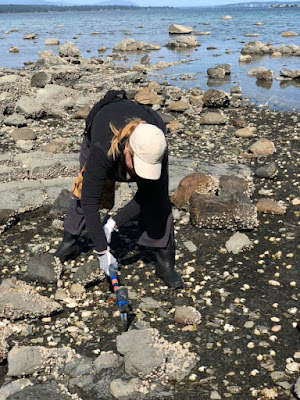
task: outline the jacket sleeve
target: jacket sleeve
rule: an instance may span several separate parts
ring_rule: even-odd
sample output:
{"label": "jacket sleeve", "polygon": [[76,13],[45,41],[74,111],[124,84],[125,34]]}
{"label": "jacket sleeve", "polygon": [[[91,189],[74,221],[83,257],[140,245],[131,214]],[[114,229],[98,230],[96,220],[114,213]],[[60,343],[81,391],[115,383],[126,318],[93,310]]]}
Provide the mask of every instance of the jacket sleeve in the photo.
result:
{"label": "jacket sleeve", "polygon": [[107,241],[101,223],[99,209],[103,191],[108,174],[108,172],[111,167],[112,162],[101,148],[96,145],[91,147],[84,174],[83,179],[81,203],[86,222],[86,228],[93,242],[96,251],[104,251],[107,247]]}

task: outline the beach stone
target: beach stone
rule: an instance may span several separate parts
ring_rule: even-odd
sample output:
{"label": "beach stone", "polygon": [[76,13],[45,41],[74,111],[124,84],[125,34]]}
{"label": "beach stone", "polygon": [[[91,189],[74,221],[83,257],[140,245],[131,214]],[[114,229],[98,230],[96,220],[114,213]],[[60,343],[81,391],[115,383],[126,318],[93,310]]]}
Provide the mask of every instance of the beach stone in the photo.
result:
{"label": "beach stone", "polygon": [[73,281],[76,282],[80,283],[85,286],[91,283],[100,281],[104,279],[105,278],[105,274],[104,273],[100,268],[98,258],[97,260],[93,260],[85,263],[75,272],[73,277]]}
{"label": "beach stone", "polygon": [[110,351],[108,352],[102,351],[100,355],[94,360],[94,366],[96,373],[100,373],[103,369],[112,368],[116,368],[119,364],[120,363],[118,355]]}
{"label": "beach stone", "polygon": [[54,139],[53,141],[42,146],[40,148],[41,151],[51,153],[59,153],[63,152],[67,149],[68,145],[65,140],[61,139]]}
{"label": "beach stone", "polygon": [[0,389],[0,398],[1,400],[5,400],[16,393],[29,386],[33,385],[33,384],[29,379],[25,378],[21,378],[3,385]]}
{"label": "beach stone", "polygon": [[277,47],[272,51],[275,52],[279,52],[281,55],[286,56],[299,56],[300,54],[300,46],[294,45],[284,45],[282,46]]}
{"label": "beach stone", "polygon": [[248,127],[250,126],[239,129],[235,131],[235,136],[243,138],[249,138],[254,136],[255,128],[253,127]]}
{"label": "beach stone", "polygon": [[192,28],[187,26],[179,25],[175,24],[171,24],[169,27],[169,33],[172,34],[188,34],[192,32]]}
{"label": "beach stone", "polygon": [[233,254],[237,254],[245,249],[247,249],[251,247],[252,243],[251,241],[246,234],[238,232],[237,231],[234,235],[233,234],[227,242],[226,240],[225,246],[228,252],[232,252]]}
{"label": "beach stone", "polygon": [[4,279],[0,286],[0,317],[6,318],[12,320],[27,317],[34,318],[42,316],[46,316],[59,311],[62,309],[61,305],[37,293],[35,289],[31,286],[22,281],[14,281],[10,279]]}
{"label": "beach stone", "polygon": [[63,368],[64,373],[71,376],[72,377],[79,377],[93,372],[93,363],[91,358],[85,356],[77,355],[73,357],[71,361],[66,362]]}
{"label": "beach stone", "polygon": [[173,49],[176,48],[185,48],[196,47],[200,46],[200,43],[198,42],[196,37],[192,35],[193,36],[180,36],[173,40],[172,40],[166,44],[166,47]]}
{"label": "beach stone", "polygon": [[247,179],[232,175],[222,175],[219,179],[219,189],[218,187],[219,192],[222,196],[226,196],[239,195],[243,198],[244,195],[249,196],[251,195],[254,189],[254,186],[249,182],[252,182]]}
{"label": "beach stone", "polygon": [[58,108],[62,108],[66,106],[71,108],[74,104],[76,100],[79,96],[79,92],[71,88],[60,85],[54,84],[48,84],[43,88],[37,89],[37,94],[35,99],[37,103],[44,107],[46,111],[51,113],[54,110]]}
{"label": "beach stone", "polygon": [[28,40],[32,40],[36,38],[36,34],[33,33],[29,33],[31,34],[28,34],[24,36],[23,35],[23,39]]}
{"label": "beach stone", "polygon": [[159,302],[154,299],[150,297],[143,297],[142,299],[141,297],[141,302],[139,305],[139,309],[141,309],[143,311],[147,311],[156,310],[160,308],[161,306],[160,302]]}
{"label": "beach stone", "polygon": [[21,127],[27,125],[27,123],[25,117],[22,115],[17,113],[13,113],[4,119],[3,123],[8,126],[14,126]]}
{"label": "beach stone", "polygon": [[60,42],[58,38],[49,38],[45,39],[45,45],[58,45]]}
{"label": "beach stone", "polygon": [[180,122],[177,120],[172,120],[174,121],[170,121],[166,126],[169,131],[173,133],[183,129],[184,127],[184,125]]}
{"label": "beach stone", "polygon": [[134,99],[142,104],[146,104],[150,105],[157,104],[162,104],[162,97],[152,90],[148,88],[141,88],[143,89],[139,89],[137,93],[134,98]]}
{"label": "beach stone", "polygon": [[295,37],[299,35],[295,32],[291,31],[285,31],[283,32],[282,32],[281,36],[284,37]]}
{"label": "beach stone", "polygon": [[268,198],[262,198],[260,199],[259,199],[256,205],[257,211],[263,213],[271,214],[284,215],[286,212],[286,206],[284,206],[282,202],[278,202]]}
{"label": "beach stone", "polygon": [[249,55],[240,55],[238,61],[241,63],[250,63],[252,61],[252,57]]}
{"label": "beach stone", "polygon": [[273,80],[273,71],[269,70],[258,70],[256,74],[256,78],[259,80],[264,80],[268,81]]}
{"label": "beach stone", "polygon": [[110,386],[110,391],[113,397],[120,400],[124,400],[137,399],[141,394],[141,393],[140,389],[142,385],[142,381],[138,378],[132,378],[127,381],[119,378],[111,381]]}
{"label": "beach stone", "polygon": [[189,97],[189,101],[192,106],[197,107],[202,107],[203,105],[203,96],[201,95],[192,95]]}
{"label": "beach stone", "polygon": [[271,56],[274,58],[278,58],[282,56],[282,54],[278,51],[274,51]]}
{"label": "beach stone", "polygon": [[197,35],[202,36],[206,36],[210,35],[211,32],[209,31],[205,31],[201,32],[197,32]]}
{"label": "beach stone", "polygon": [[227,64],[223,63],[225,64],[219,64],[215,67],[219,68],[224,69],[225,73],[225,75],[230,75],[231,73],[231,64]]}
{"label": "beach stone", "polygon": [[53,255],[45,253],[35,255],[28,260],[28,265],[27,272],[28,276],[31,280],[43,283],[56,283],[61,273],[61,269],[55,263]]}
{"label": "beach stone", "polygon": [[58,52],[60,57],[63,58],[77,58],[81,57],[81,54],[79,50],[75,44],[71,42],[65,42],[59,46]]}
{"label": "beach stone", "polygon": [[12,133],[11,134],[12,139],[16,141],[23,140],[27,141],[30,140],[35,140],[37,137],[36,133],[30,128],[24,127],[25,128],[14,129]]}
{"label": "beach stone", "polygon": [[230,102],[230,98],[229,94],[225,93],[225,92],[214,89],[210,89],[203,93],[203,106],[206,107],[213,108],[217,108],[228,107],[228,106]]}
{"label": "beach stone", "polygon": [[241,117],[234,119],[232,122],[233,126],[236,128],[245,128],[247,125],[247,123],[245,119],[243,118],[245,117]]}
{"label": "beach stone", "polygon": [[56,55],[50,50],[39,51],[39,57],[37,61],[34,65],[36,69],[41,69],[48,68],[54,65],[64,65],[68,64],[68,61]]}
{"label": "beach stone", "polygon": [[224,115],[224,114],[217,112],[205,112],[201,117],[200,122],[199,120],[200,125],[221,125],[226,123],[227,122],[227,118]]}
{"label": "beach stone", "polygon": [[285,68],[282,68],[280,71],[280,75],[293,79],[299,79],[300,77],[300,70],[289,70]]}
{"label": "beach stone", "polygon": [[43,114],[43,109],[41,105],[34,98],[27,96],[24,95],[17,101],[15,109],[17,113],[23,114],[25,117],[30,118],[38,118],[42,116]]}
{"label": "beach stone", "polygon": [[244,34],[244,37],[259,37],[259,34],[257,33],[247,33],[249,34]]}
{"label": "beach stone", "polygon": [[57,383],[53,381],[48,382],[31,386],[28,386],[20,391],[8,397],[6,400],[50,400],[48,399],[55,400],[72,400],[72,396],[66,392],[61,390]]}
{"label": "beach stone", "polygon": [[146,55],[142,57],[140,61],[141,64],[145,65],[149,65],[150,61],[150,56],[148,55]]}
{"label": "beach stone", "polygon": [[186,241],[182,243],[184,244],[184,245],[190,252],[194,252],[197,251],[197,247],[196,246],[192,241]]}
{"label": "beach stone", "polygon": [[178,323],[184,324],[187,325],[199,325],[201,322],[201,315],[199,311],[195,308],[190,306],[177,306],[175,309],[174,321]]}
{"label": "beach stone", "polygon": [[248,70],[247,75],[249,76],[258,78],[258,75],[268,71],[265,67],[254,67],[256,68],[252,68]]}
{"label": "beach stone", "polygon": [[223,20],[230,20],[233,18],[229,15],[226,15],[221,18]]}
{"label": "beach stone", "polygon": [[247,43],[246,43],[241,52],[243,55],[248,54],[255,54],[260,55],[265,54],[269,54],[273,52],[273,45],[269,44],[264,44],[259,41],[251,41]]}
{"label": "beach stone", "polygon": [[274,178],[276,175],[278,171],[278,169],[275,162],[270,162],[260,167],[255,170],[255,175],[260,178]]}
{"label": "beach stone", "polygon": [[185,348],[178,342],[174,344],[161,337],[157,329],[149,328],[148,329],[136,330],[136,329],[126,332],[121,335],[117,336],[117,348],[120,354],[124,354],[125,368],[125,373],[145,379],[157,381],[162,379],[173,380],[180,382],[188,375],[196,363],[196,355]]}
{"label": "beach stone", "polygon": [[49,83],[51,79],[51,75],[48,73],[44,71],[39,71],[32,76],[31,81],[31,86],[33,87],[42,88],[46,87],[44,86]]}
{"label": "beach stone", "polygon": [[86,106],[82,107],[79,108],[75,113],[73,117],[75,119],[86,119],[89,114],[90,110],[90,108],[87,104]]}
{"label": "beach stone", "polygon": [[12,53],[19,53],[19,49],[18,46],[14,46],[10,48],[9,47],[9,52]]}
{"label": "beach stone", "polygon": [[187,101],[183,100],[179,100],[170,103],[167,108],[170,111],[179,112],[183,112],[189,109],[190,108],[190,104]]}
{"label": "beach stone", "polygon": [[172,203],[179,209],[188,209],[189,205],[189,201],[191,197],[194,193],[207,194],[215,193],[218,187],[218,181],[215,177],[199,173],[195,173],[189,175],[185,177],[180,181],[176,190],[174,194],[171,199]]}
{"label": "beach stone", "polygon": [[255,157],[265,157],[269,155],[273,154],[277,151],[276,150],[274,143],[267,139],[259,139],[259,140],[252,144],[248,149],[249,152]]}
{"label": "beach stone", "polygon": [[242,201],[241,196],[218,196],[202,195],[194,192],[190,199],[190,207],[189,207],[191,223],[198,228],[221,229],[229,229],[233,230],[248,229],[252,229],[258,224],[256,207],[246,197],[246,195]]}
{"label": "beach stone", "polygon": [[208,68],[207,71],[207,76],[211,79],[221,79],[225,77],[225,69],[217,67],[215,68]]}

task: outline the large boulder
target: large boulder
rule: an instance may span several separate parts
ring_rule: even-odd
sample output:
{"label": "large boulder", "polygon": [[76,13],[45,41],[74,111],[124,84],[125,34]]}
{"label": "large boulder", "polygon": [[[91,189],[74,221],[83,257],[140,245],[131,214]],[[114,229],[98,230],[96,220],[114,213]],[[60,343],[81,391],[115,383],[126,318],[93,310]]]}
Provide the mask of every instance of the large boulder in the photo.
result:
{"label": "large boulder", "polygon": [[217,67],[215,68],[208,68],[207,71],[207,76],[211,79],[221,79],[225,77],[225,69]]}
{"label": "large boulder", "polygon": [[39,57],[34,66],[36,69],[40,69],[49,68],[50,66],[57,65],[64,65],[69,63],[65,60],[65,59],[55,55],[52,50],[47,50],[49,51],[40,51],[39,53]]}
{"label": "large boulder", "polygon": [[205,107],[218,108],[224,107],[228,107],[230,103],[230,96],[228,93],[221,91],[213,89],[208,89],[203,95],[203,106]]}
{"label": "large boulder", "polygon": [[138,51],[155,50],[159,50],[162,48],[157,44],[147,44],[146,42],[140,41],[136,41],[132,38],[128,38],[121,41],[122,42],[117,43],[113,46],[113,50],[116,51]]}
{"label": "large boulder", "polygon": [[195,36],[180,36],[173,40],[172,40],[166,44],[166,47],[173,49],[180,48],[187,48],[196,47],[200,46],[200,44]]}
{"label": "large boulder", "polygon": [[274,52],[279,53],[283,56],[300,56],[300,46],[294,45],[285,45],[283,46],[275,47]]}
{"label": "large boulder", "polygon": [[191,27],[175,24],[171,24],[169,27],[169,33],[172,34],[188,34],[192,32],[192,28]]}
{"label": "large boulder", "polygon": [[257,78],[259,80],[272,80],[273,78],[273,73],[272,71],[267,69],[264,67],[259,67],[257,68],[252,68],[247,72],[248,76],[252,76]]}
{"label": "large boulder", "polygon": [[0,113],[4,113],[6,115],[12,114],[15,108],[15,104],[22,95],[30,95],[30,80],[26,77],[15,74],[10,75],[5,75],[0,77]]}
{"label": "large boulder", "polygon": [[284,68],[283,67],[280,71],[280,75],[284,77],[286,77],[292,79],[299,79],[300,77],[300,70],[291,70]]}
{"label": "large boulder", "polygon": [[28,96],[23,95],[17,102],[15,107],[15,111],[23,115],[27,118],[37,118],[42,117],[44,113],[42,105],[33,98]]}
{"label": "large boulder", "polygon": [[53,109],[69,107],[72,108],[76,100],[80,93],[76,90],[59,85],[53,84],[47,84],[44,88],[38,89],[36,97],[36,101],[50,114],[53,110]]}
{"label": "large boulder", "polygon": [[242,52],[243,55],[248,54],[254,54],[258,55],[271,54],[273,51],[273,45],[269,44],[264,44],[259,41],[251,41],[247,43],[246,43],[241,52]]}

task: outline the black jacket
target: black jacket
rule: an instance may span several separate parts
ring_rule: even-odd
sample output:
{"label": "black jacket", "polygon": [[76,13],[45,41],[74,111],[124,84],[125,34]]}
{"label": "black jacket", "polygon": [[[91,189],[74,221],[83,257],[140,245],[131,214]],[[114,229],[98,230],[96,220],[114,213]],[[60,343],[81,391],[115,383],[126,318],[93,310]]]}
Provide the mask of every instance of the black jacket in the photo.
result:
{"label": "black jacket", "polygon": [[[105,101],[103,105],[94,111],[92,122],[87,117],[87,122],[90,122],[87,129],[89,137],[90,149],[83,180],[81,203],[86,222],[86,227],[97,251],[104,251],[107,247],[107,242],[100,222],[99,207],[105,182],[107,178],[119,181],[126,181],[123,174],[124,166],[123,152],[124,146],[120,145],[121,154],[115,160],[107,155],[113,134],[109,126],[110,121],[118,129],[123,127],[128,123],[128,119],[139,118],[149,123],[158,126],[165,133],[165,125],[159,115],[149,107],[118,96],[110,96],[109,101]],[[166,152],[163,159],[161,177],[157,180],[148,180],[135,176],[133,180],[137,182],[138,190],[133,200],[140,206],[141,218],[141,230],[146,232],[151,239],[160,239],[165,233],[167,219],[171,212],[171,205],[168,194],[168,157]]]}

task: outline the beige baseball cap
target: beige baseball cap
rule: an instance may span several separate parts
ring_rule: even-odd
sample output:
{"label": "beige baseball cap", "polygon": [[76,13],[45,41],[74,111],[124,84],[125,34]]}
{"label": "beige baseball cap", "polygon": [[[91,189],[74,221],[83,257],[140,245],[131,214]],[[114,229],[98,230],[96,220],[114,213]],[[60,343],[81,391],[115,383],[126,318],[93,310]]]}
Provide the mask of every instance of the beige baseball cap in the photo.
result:
{"label": "beige baseball cap", "polygon": [[129,139],[130,145],[134,153],[133,158],[134,167],[136,174],[142,178],[153,180],[159,179],[161,174],[162,159],[167,147],[167,143],[163,131],[155,125],[144,123],[140,123],[134,130]]}

